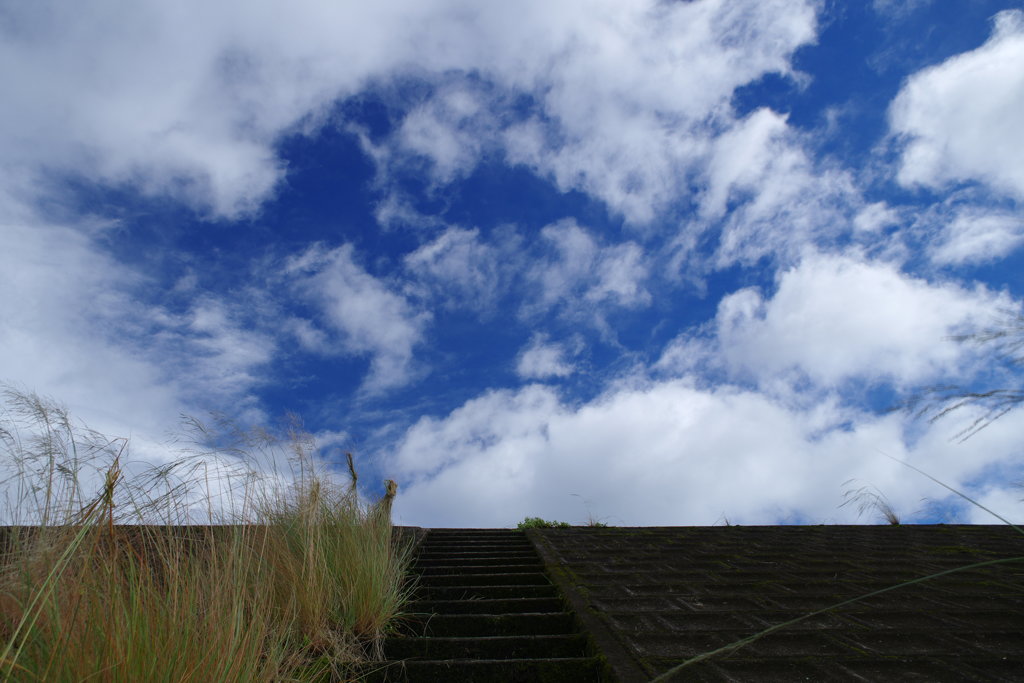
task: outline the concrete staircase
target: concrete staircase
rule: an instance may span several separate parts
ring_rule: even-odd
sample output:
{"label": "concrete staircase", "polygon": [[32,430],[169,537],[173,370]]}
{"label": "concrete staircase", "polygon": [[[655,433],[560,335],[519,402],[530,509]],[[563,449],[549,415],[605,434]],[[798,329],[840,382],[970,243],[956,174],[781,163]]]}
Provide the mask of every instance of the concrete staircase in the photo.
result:
{"label": "concrete staircase", "polygon": [[418,575],[417,600],[407,609],[416,616],[403,635],[387,639],[384,649],[388,661],[370,676],[370,680],[427,683],[435,681],[480,682],[592,682],[606,680],[603,662],[589,653],[586,637],[578,631],[575,621],[544,572],[543,564],[523,532],[508,530],[431,529],[418,549],[413,569]]}

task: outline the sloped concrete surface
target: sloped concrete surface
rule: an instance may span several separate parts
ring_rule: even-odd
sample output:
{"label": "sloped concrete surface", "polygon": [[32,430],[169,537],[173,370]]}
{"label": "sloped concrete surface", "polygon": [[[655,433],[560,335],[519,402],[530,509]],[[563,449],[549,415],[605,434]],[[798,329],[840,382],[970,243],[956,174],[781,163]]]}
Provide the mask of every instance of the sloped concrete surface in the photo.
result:
{"label": "sloped concrete surface", "polygon": [[[1024,556],[1024,536],[1005,526],[907,525],[899,526],[813,526],[542,529],[529,532],[555,583],[566,593],[620,681],[651,680],[686,661],[802,615],[912,579],[973,564]],[[962,571],[891,591],[810,618],[774,632],[735,651],[719,654],[681,670],[672,681],[1024,681],[1024,562],[1013,561]]]}

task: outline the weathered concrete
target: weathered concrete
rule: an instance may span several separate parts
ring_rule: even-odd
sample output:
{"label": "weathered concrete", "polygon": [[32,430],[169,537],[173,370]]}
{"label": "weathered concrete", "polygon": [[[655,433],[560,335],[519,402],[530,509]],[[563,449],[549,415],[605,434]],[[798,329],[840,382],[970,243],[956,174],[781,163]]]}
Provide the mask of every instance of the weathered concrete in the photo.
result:
{"label": "weathered concrete", "polygon": [[545,566],[523,532],[504,530],[429,530],[418,546],[412,570],[417,580],[416,594],[418,599],[407,607],[410,615],[400,634],[388,638],[383,647],[387,662],[372,667],[367,679],[375,681],[443,681],[589,683],[607,678],[607,670],[545,573]]}
{"label": "weathered concrete", "polygon": [[[649,680],[692,658],[736,642],[772,626],[903,581],[980,562],[1024,556],[1024,537],[1005,526],[903,526],[584,528],[534,530],[531,535],[557,584],[564,590],[621,681]],[[1024,680],[1024,561],[984,566],[901,588],[815,616],[774,632],[735,651],[714,656],[680,671],[677,680],[751,681],[810,680]]]}

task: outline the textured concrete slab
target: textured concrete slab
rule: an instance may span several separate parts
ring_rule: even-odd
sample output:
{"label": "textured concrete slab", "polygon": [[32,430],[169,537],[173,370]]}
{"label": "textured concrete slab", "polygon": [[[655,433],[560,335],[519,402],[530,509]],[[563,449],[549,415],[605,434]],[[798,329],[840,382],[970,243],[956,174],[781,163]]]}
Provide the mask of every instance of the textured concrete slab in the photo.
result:
{"label": "textured concrete slab", "polygon": [[[649,680],[681,664],[790,620],[905,581],[974,564],[1024,557],[1024,536],[1005,526],[906,525],[902,526],[813,526],[542,529],[529,532],[555,581],[565,593],[622,682]],[[991,563],[883,593],[800,621],[736,649],[701,660],[680,672],[677,680],[740,681],[772,680],[1024,680],[1024,561]]]}

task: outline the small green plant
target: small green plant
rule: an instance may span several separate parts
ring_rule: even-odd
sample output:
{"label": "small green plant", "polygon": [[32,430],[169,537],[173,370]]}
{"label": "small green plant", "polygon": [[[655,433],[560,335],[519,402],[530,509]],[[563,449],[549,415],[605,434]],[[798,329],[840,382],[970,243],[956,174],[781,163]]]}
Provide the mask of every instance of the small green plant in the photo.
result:
{"label": "small green plant", "polygon": [[566,522],[554,521],[548,521],[538,517],[526,517],[523,521],[519,522],[517,526],[518,530],[523,530],[535,528],[571,528],[570,524]]}

